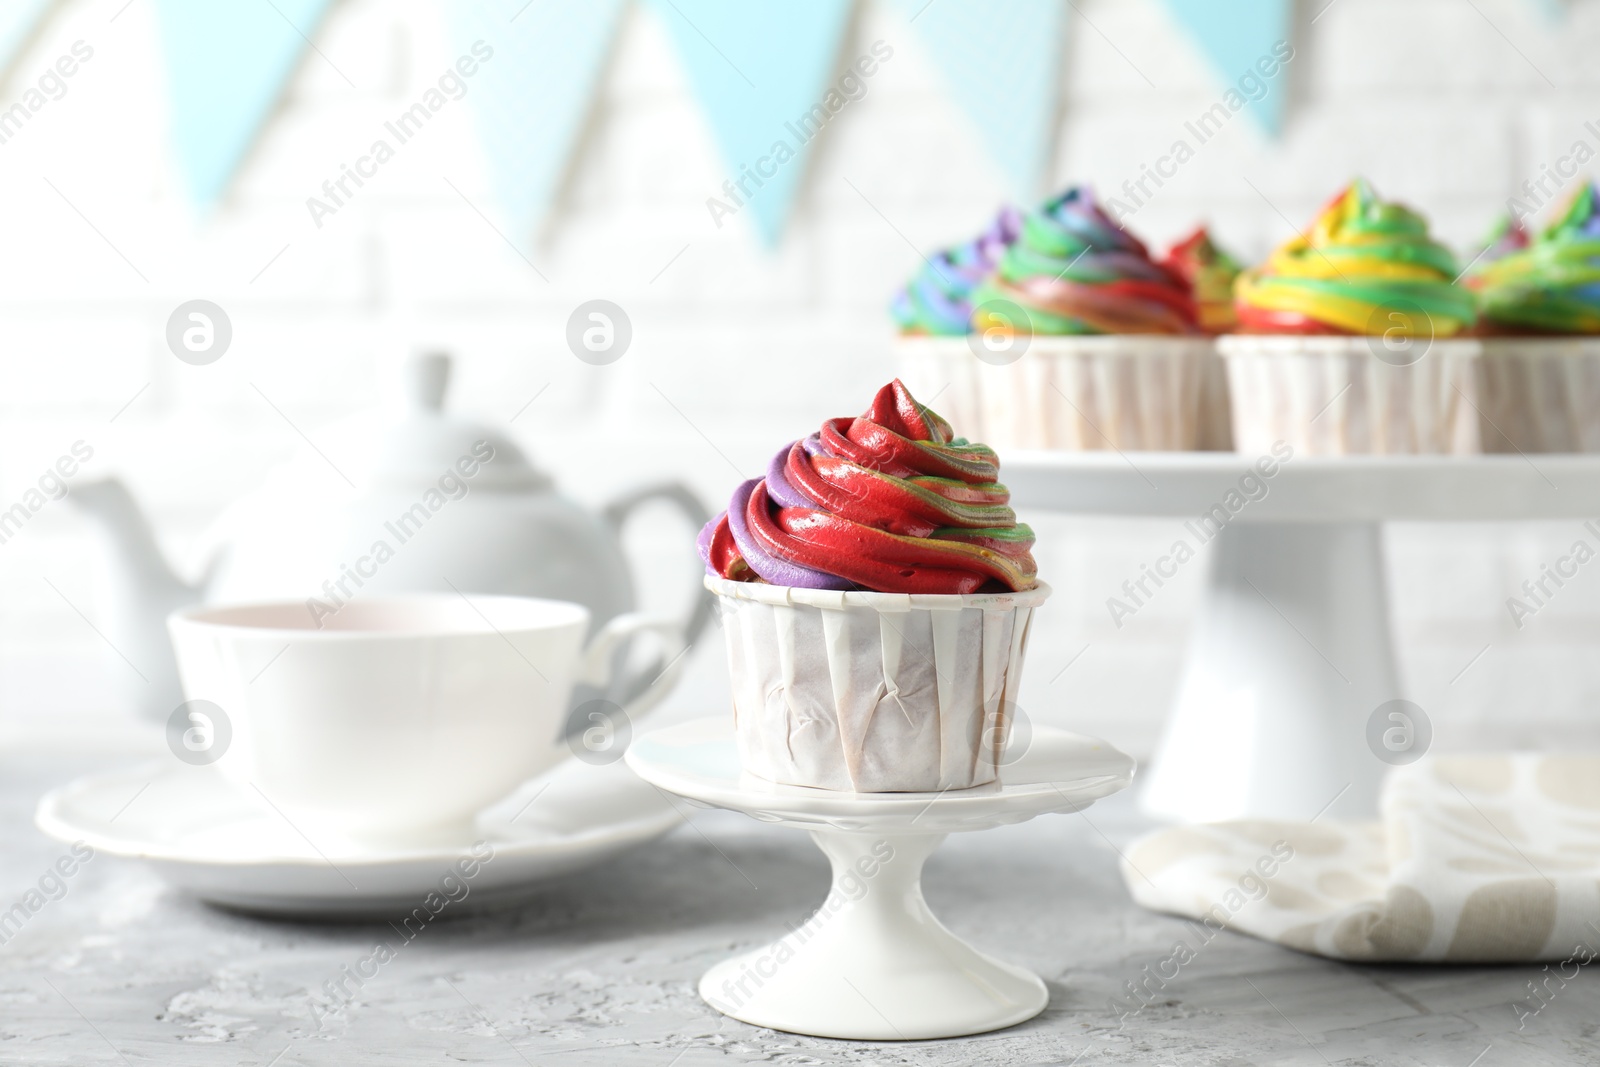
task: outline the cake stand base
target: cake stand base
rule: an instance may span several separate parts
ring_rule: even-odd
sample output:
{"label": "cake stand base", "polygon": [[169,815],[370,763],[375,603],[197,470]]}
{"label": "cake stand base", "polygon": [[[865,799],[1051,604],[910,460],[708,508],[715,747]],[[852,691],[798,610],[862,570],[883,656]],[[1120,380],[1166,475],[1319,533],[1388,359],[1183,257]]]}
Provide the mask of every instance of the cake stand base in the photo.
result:
{"label": "cake stand base", "polygon": [[1146,812],[1158,818],[1192,823],[1244,818],[1310,819],[1324,813],[1333,818],[1375,818],[1378,790],[1386,766],[1367,745],[1367,720],[1379,705],[1401,695],[1389,621],[1381,528],[1376,523],[1261,522],[1224,527],[1216,537],[1207,587],[1203,595],[1174,706],[1140,800]]}
{"label": "cake stand base", "polygon": [[948,833],[991,829],[1047,814],[1077,812],[1132,782],[1133,761],[1107,744],[1040,724],[1023,751],[1010,751],[999,783],[935,793],[852,793],[774,784],[742,773],[730,719],[683,722],[639,737],[626,753],[627,764],[645,781],[696,804],[739,811],[767,824],[807,830],[832,864],[832,887],[817,913],[774,943],[714,966],[701,980],[698,991],[709,1005],[736,1019],[767,1028],[820,1037],[862,1040],[924,1040],[982,1033],[1020,1023],[1040,1013],[1049,1001],[1045,985],[1030,971],[989,958],[947,930],[931,913],[921,891],[922,866]]}
{"label": "cake stand base", "polygon": [[833,883],[825,902],[809,920],[775,943],[715,965],[701,980],[698,991],[708,1004],[735,1019],[774,1029],[822,1037],[863,1040],[916,1040],[970,1035],[1014,1025],[1039,1014],[1049,1001],[1045,985],[1035,974],[984,955],[948,931],[928,909],[921,890],[921,867],[945,835],[885,835],[840,831],[812,831],[812,837],[832,863]]}

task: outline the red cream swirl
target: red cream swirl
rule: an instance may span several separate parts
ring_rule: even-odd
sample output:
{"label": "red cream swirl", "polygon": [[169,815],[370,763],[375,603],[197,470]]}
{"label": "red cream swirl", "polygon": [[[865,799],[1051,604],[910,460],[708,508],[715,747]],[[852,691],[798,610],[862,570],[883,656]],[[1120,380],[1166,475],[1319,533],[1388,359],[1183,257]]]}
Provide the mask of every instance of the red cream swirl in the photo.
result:
{"label": "red cream swirl", "polygon": [[728,511],[706,527],[699,542],[710,571],[725,578],[813,588],[852,589],[902,593],[968,594],[987,589],[1021,590],[1036,585],[1032,529],[1016,522],[1005,487],[997,482],[998,460],[990,448],[955,437],[947,421],[920,405],[898,380],[882,388],[862,417],[829,419],[815,435],[792,443],[775,456],[765,477],[742,484],[735,492]]}

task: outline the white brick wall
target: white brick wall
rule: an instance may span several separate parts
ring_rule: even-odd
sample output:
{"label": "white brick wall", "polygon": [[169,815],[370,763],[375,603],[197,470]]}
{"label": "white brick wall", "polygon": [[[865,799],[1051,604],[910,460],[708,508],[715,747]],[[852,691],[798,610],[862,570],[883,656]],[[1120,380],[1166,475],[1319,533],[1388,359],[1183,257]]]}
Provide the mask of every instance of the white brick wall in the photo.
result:
{"label": "white brick wall", "polygon": [[[1004,199],[1003,182],[898,15],[870,1],[852,29],[851,55],[881,36],[897,53],[823,137],[781,248],[765,251],[739,217],[717,231],[702,206],[726,173],[661,28],[647,10],[630,14],[557,209],[531,256],[542,282],[445,182],[487,208],[491,198],[468,105],[452,105],[319,231],[302,204],[453,56],[434,0],[341,0],[317,42],[355,87],[309,53],[224,203],[203,220],[187,206],[168,152],[164,92],[151,5],[111,0],[66,2],[0,88],[9,98],[79,37],[97,50],[61,99],[0,150],[0,201],[8,207],[0,258],[0,502],[8,503],[78,437],[97,448],[96,469],[122,472],[151,508],[166,547],[181,560],[222,505],[294,450],[298,438],[258,397],[253,382],[309,433],[379,398],[406,347],[443,342],[460,354],[454,406],[502,422],[547,382],[550,388],[515,424],[519,440],[579,498],[596,503],[634,482],[681,475],[713,499],[727,493],[735,473],[657,393],[658,387],[744,471],[759,470],[779,438],[858,407],[891,373],[884,302],[926,250],[969,233]],[[1600,4],[1580,2],[1558,32],[1525,0],[1337,0],[1311,25],[1320,3],[1301,5],[1286,134],[1270,143],[1246,117],[1231,123],[1135,218],[1135,229],[1162,243],[1204,218],[1245,257],[1258,257],[1302,221],[1353,172],[1428,210],[1443,236],[1463,245],[1480,234],[1518,183],[1600,116],[1593,94]],[[1503,598],[1573,538],[1575,525],[1394,527],[1390,562],[1404,672],[1446,746],[1566,739],[1592,744],[1600,590],[1587,572],[1520,634],[1510,629]],[[1111,628],[1103,598],[1170,538],[1168,524],[1032,516],[1041,534],[1039,561],[1060,592],[1045,617],[1023,706],[1147,753],[1172,688],[1203,570],[1193,565],[1124,631]],[[0,737],[63,732],[134,743],[111,683],[125,668],[44,580],[96,617],[97,564],[83,522],[65,505],[51,505],[0,551]],[[1154,0],[1078,0],[1078,8],[1123,52],[1071,15],[1053,185],[1084,179],[1114,191],[1221,94],[1221,82]],[[572,306],[597,295],[622,303],[635,322],[635,346],[618,365],[592,369],[566,352],[561,333]],[[199,296],[223,303],[235,323],[234,349],[214,367],[187,367],[167,353],[160,331],[174,305]],[[632,533],[649,605],[670,605],[686,580],[673,554],[689,533],[667,523]],[[720,649],[702,648],[670,714],[725,706]],[[1486,643],[1491,648],[1462,681],[1450,682]],[[1085,643],[1084,659],[1049,682]]]}

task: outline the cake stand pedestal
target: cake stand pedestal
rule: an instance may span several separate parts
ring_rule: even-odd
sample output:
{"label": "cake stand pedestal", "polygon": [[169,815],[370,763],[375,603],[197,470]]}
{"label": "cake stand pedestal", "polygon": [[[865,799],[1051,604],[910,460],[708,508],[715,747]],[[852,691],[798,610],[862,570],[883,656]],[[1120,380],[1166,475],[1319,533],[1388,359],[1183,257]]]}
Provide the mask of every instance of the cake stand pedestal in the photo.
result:
{"label": "cake stand pedestal", "polygon": [[[1600,492],[1600,455],[1297,457],[1268,464],[1274,475],[1262,476],[1255,457],[1232,453],[1014,452],[1001,457],[1014,507],[1081,514],[1172,518],[1174,542],[1212,546],[1210,569],[1174,706],[1140,800],[1147,812],[1160,818],[1199,822],[1251,817],[1305,820],[1325,811],[1334,817],[1374,817],[1379,784],[1387,765],[1368,744],[1368,720],[1381,705],[1402,695],[1391,634],[1381,526],[1384,521],[1497,521],[1591,517]],[[1119,583],[1145,577],[1140,573],[1115,576],[1085,595],[1134,601]],[[1160,595],[1152,578],[1138,598]]]}
{"label": "cake stand pedestal", "polygon": [[715,1009],[750,1024],[806,1035],[857,1040],[922,1040],[980,1033],[1020,1023],[1042,1012],[1049,998],[1037,975],[979,952],[945,928],[929,910],[921,890],[922,865],[949,833],[988,829],[1054,812],[1075,812],[1129,785],[1134,761],[1104,743],[1048,727],[1035,727],[1025,753],[1009,754],[999,784],[939,793],[847,793],[779,785],[741,774],[731,719],[717,718],[678,724],[641,737],[628,749],[627,762],[644,780],[700,806],[740,811],[766,823],[807,830],[832,864],[832,888],[815,914],[779,941],[718,964],[702,977],[698,992]]}

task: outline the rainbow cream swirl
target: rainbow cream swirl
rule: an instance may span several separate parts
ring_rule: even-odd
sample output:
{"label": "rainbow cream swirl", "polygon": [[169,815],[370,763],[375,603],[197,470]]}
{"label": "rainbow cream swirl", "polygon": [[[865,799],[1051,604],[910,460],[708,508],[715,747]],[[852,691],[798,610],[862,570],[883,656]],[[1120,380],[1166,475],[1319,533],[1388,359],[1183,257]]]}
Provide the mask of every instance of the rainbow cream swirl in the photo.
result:
{"label": "rainbow cream swirl", "polygon": [[1483,266],[1467,283],[1478,293],[1480,311],[1487,332],[1529,334],[1600,334],[1600,192],[1591,181],[1579,190],[1560,217],[1521,250],[1508,252]]}
{"label": "rainbow cream swirl", "polygon": [[1015,208],[1004,207],[989,228],[968,243],[936,253],[891,303],[891,312],[901,332],[908,335],[964,335],[970,331],[972,314],[971,293],[993,269],[1006,248],[1016,240],[1021,228],[1021,217]]}
{"label": "rainbow cream swirl", "polygon": [[734,491],[728,510],[702,529],[698,543],[709,572],[724,578],[806,588],[920,594],[966,594],[990,590],[1023,590],[1036,585],[1032,529],[1016,522],[1006,487],[997,483],[998,461],[992,449],[954,436],[948,422],[916,401],[898,379],[880,390],[863,416],[828,419],[818,432],[783,447],[771,461],[765,477],[746,481]]}
{"label": "rainbow cream swirl", "polygon": [[1182,278],[1190,287],[1198,322],[1204,332],[1215,335],[1232,332],[1237,323],[1233,299],[1234,283],[1243,269],[1237,261],[1214,242],[1206,228],[1202,225],[1187,237],[1171,247],[1161,261],[1164,266]]}
{"label": "rainbow cream swirl", "polygon": [[1446,247],[1430,238],[1424,217],[1401,205],[1380,201],[1368,183],[1358,179],[1325,206],[1307,233],[1297,235],[1278,248],[1263,266],[1244,272],[1234,287],[1240,330],[1251,333],[1376,334],[1393,330],[1398,314],[1408,330],[1440,337],[1452,336],[1473,325],[1475,317],[1473,294],[1454,283],[1457,273],[1456,259]]}
{"label": "rainbow cream swirl", "polygon": [[1004,300],[1022,309],[1034,334],[1193,334],[1199,330],[1188,284],[1175,273],[1152,260],[1145,245],[1106,215],[1087,188],[1072,188],[1024,218],[1020,238],[1002,255],[996,272],[973,292],[975,329],[1016,329],[1003,312],[1005,306],[985,307],[989,302]]}

